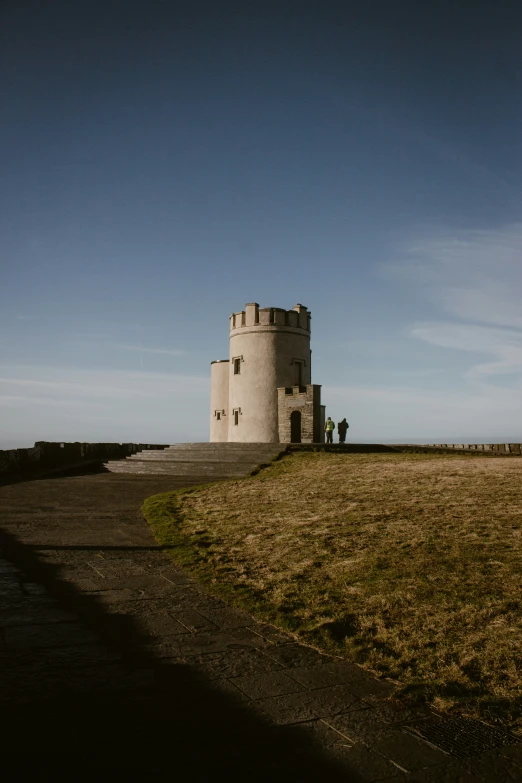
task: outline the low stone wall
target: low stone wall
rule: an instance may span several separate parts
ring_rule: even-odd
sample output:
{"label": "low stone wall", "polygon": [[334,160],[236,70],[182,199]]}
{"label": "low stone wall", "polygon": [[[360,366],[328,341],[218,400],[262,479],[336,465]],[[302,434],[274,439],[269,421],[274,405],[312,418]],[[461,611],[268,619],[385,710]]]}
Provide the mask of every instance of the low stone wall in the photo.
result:
{"label": "low stone wall", "polygon": [[376,453],[395,452],[430,453],[447,453],[462,452],[495,456],[506,455],[522,455],[522,444],[412,444],[396,444],[392,445],[374,444],[340,443],[328,444],[314,443],[312,444],[289,444],[286,451],[331,451],[335,453]]}
{"label": "low stone wall", "polygon": [[76,442],[70,443],[36,442],[34,447],[0,451],[0,479],[8,479],[19,476],[35,475],[42,474],[63,468],[115,459],[122,459],[135,453],[148,449],[162,449],[167,448],[167,444],[101,443],[84,443]]}
{"label": "low stone wall", "polygon": [[[299,444],[292,443],[288,444],[281,444],[283,448],[286,445],[285,453],[306,451],[317,452],[348,453],[396,453],[400,451],[402,447],[398,446],[378,444],[348,443],[341,444],[339,443],[328,444],[324,443],[301,443]],[[417,448],[421,449],[424,447],[420,446]]]}

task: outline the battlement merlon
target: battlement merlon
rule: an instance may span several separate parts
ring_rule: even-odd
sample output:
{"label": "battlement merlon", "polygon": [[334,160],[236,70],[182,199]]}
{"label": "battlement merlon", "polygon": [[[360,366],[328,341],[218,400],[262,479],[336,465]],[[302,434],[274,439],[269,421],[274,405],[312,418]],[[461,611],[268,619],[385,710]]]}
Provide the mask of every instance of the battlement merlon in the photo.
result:
{"label": "battlement merlon", "polygon": [[277,387],[278,396],[293,399],[291,398],[301,397],[311,399],[319,395],[320,398],[322,384],[306,384],[302,386],[297,385],[286,387]]}
{"label": "battlement merlon", "polygon": [[310,333],[311,327],[311,315],[306,306],[299,304],[289,310],[274,307],[260,308],[258,303],[247,303],[243,311],[232,313],[230,317],[230,332],[236,332],[242,329],[260,328],[260,330],[271,330],[286,329],[295,330],[300,333]]}

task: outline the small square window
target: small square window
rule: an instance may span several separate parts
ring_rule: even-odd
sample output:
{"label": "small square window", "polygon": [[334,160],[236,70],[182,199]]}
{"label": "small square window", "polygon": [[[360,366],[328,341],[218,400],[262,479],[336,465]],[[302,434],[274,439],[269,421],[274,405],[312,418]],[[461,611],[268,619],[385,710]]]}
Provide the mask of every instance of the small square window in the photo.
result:
{"label": "small square window", "polygon": [[241,358],[239,357],[233,359],[234,374],[236,375],[240,374],[241,366]]}

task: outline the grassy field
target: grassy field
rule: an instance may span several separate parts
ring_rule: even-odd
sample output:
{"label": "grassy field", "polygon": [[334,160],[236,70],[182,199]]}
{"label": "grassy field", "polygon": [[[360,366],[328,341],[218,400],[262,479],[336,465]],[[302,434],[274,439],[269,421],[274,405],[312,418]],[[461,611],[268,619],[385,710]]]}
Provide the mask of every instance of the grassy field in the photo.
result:
{"label": "grassy field", "polygon": [[356,454],[294,453],[253,477],[152,497],[143,508],[158,541],[170,549],[173,558],[205,582],[209,589],[259,616],[296,634],[304,643],[347,658],[400,683],[400,693],[404,699],[427,702],[439,709],[474,716],[522,731],[522,584],[522,495],[520,491],[522,460],[458,455]]}

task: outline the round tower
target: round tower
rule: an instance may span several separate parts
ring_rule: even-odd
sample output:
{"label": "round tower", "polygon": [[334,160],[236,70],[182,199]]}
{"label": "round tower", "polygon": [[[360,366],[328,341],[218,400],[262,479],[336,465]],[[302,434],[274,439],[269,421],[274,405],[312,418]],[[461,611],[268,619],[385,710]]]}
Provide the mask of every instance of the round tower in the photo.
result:
{"label": "round tower", "polygon": [[260,308],[257,303],[246,304],[244,311],[233,313],[230,318],[230,353],[228,387],[228,442],[279,442],[278,421],[278,387],[302,387],[311,383],[310,314],[304,305],[298,304],[291,310],[276,308]]}

